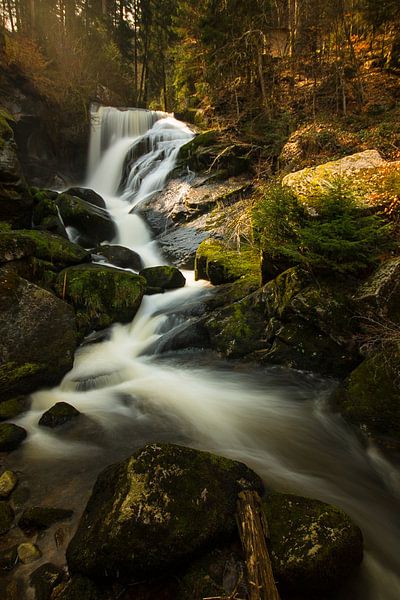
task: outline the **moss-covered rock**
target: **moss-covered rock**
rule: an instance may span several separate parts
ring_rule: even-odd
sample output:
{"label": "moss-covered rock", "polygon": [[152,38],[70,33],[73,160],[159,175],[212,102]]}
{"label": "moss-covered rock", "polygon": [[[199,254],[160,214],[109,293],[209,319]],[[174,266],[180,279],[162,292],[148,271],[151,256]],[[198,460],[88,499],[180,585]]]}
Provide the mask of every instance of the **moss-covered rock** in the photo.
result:
{"label": "moss-covered rock", "polygon": [[115,245],[102,244],[95,249],[95,253],[104,257],[109,262],[118,267],[129,268],[139,272],[143,267],[143,263],[139,254],[123,246]]}
{"label": "moss-covered rock", "polygon": [[264,507],[270,530],[270,549],[274,576],[282,593],[321,594],[329,592],[341,585],[347,576],[353,572],[362,561],[363,544],[361,531],[344,512],[330,505],[311,499],[290,495],[273,493],[268,495],[264,503]]}
{"label": "moss-covered rock", "polygon": [[146,284],[144,278],[128,272],[96,264],[75,266],[64,270],[59,275],[55,288],[58,295],[74,305],[76,312],[78,327],[81,334],[87,334],[96,329],[103,329],[118,321],[123,323],[131,321],[139,308],[144,292]]}
{"label": "moss-covered rock", "polygon": [[197,551],[218,540],[228,539],[236,533],[235,512],[237,494],[242,489],[262,489],[262,484],[259,478],[243,464],[200,451],[169,444],[153,444],[140,449],[127,460],[107,468],[98,478],[75,535],[67,548],[67,560],[70,572],[83,574],[94,578],[117,577],[120,573],[135,581],[150,574],[153,578],[177,564],[182,565]]}
{"label": "moss-covered rock", "polygon": [[37,191],[34,195],[34,205],[32,217],[33,225],[36,229],[48,231],[68,239],[67,233],[56,203],[57,192],[55,196],[49,194],[47,190]]}
{"label": "moss-covered rock", "polygon": [[30,254],[41,260],[47,261],[57,268],[62,268],[71,265],[82,263],[88,261],[90,257],[89,253],[78,245],[70,242],[66,239],[60,236],[45,231],[25,230],[17,230],[19,231],[5,232],[0,233],[0,248],[9,248],[9,254],[15,246],[26,246],[29,250]]}
{"label": "moss-covered rock", "polygon": [[73,511],[65,509],[46,507],[31,507],[24,510],[19,520],[18,525],[23,531],[45,530],[55,523],[61,521],[71,518]]}
{"label": "moss-covered rock", "polygon": [[14,519],[14,512],[11,507],[8,503],[4,501],[0,501],[0,535],[6,533],[11,527],[13,523]]}
{"label": "moss-covered rock", "polygon": [[12,492],[16,486],[18,482],[18,477],[14,472],[10,470],[5,470],[0,476],[0,499],[4,499],[8,497]]}
{"label": "moss-covered rock", "polygon": [[21,427],[11,423],[0,423],[0,451],[10,451],[14,450],[23,442],[27,435],[26,430]]}
{"label": "moss-covered rock", "polygon": [[28,396],[17,396],[16,398],[12,398],[9,400],[4,401],[0,403],[0,421],[4,421],[12,419],[29,410],[31,402]]}
{"label": "moss-covered rock", "polygon": [[79,187],[68,188],[65,193],[68,195],[77,197],[99,208],[107,208],[104,199],[97,193],[93,190],[89,188]]}
{"label": "moss-covered rock", "polygon": [[112,241],[116,233],[115,227],[107,211],[92,204],[80,198],[63,193],[59,195],[56,202],[65,227],[72,226],[79,232],[78,241],[82,246],[89,248],[94,246],[104,241]]}
{"label": "moss-covered rock", "polygon": [[54,384],[72,367],[73,357],[77,342],[77,334],[74,312],[72,308],[49,292],[15,276],[0,273],[0,329],[2,333],[0,344],[0,393],[3,401],[14,397],[18,394],[29,393],[39,385]]}
{"label": "moss-covered rock", "polygon": [[217,285],[234,282],[242,277],[250,278],[261,285],[260,272],[260,257],[258,251],[252,248],[245,248],[239,252],[228,248],[221,241],[210,238],[200,244],[196,253],[195,266],[195,278],[209,280],[213,285]]}
{"label": "moss-covered rock", "polygon": [[51,563],[45,563],[33,572],[30,577],[30,583],[35,591],[35,600],[50,600],[53,589],[63,581],[65,576],[62,569]]}
{"label": "moss-covered rock", "polygon": [[400,389],[399,384],[400,366],[400,347],[395,347],[378,352],[365,360],[352,372],[336,395],[336,401],[341,412],[345,418],[376,438],[386,445],[391,446],[393,443],[400,448]]}
{"label": "moss-covered rock", "polygon": [[42,426],[52,428],[58,427],[74,420],[81,414],[77,409],[65,402],[58,402],[45,412],[41,417],[39,421],[39,425]]}
{"label": "moss-covered rock", "polygon": [[182,273],[175,267],[171,266],[163,265],[164,266],[148,267],[140,271],[140,275],[146,280],[147,288],[151,288],[161,290],[169,290],[184,287],[186,282],[186,280]]}
{"label": "moss-covered rock", "polygon": [[22,258],[28,257],[33,255],[35,250],[35,245],[33,241],[28,238],[21,236],[14,232],[0,231],[0,264],[21,259]]}
{"label": "moss-covered rock", "polygon": [[35,544],[29,542],[26,542],[19,544],[17,549],[19,560],[24,564],[29,564],[41,558],[42,554],[38,546]]}

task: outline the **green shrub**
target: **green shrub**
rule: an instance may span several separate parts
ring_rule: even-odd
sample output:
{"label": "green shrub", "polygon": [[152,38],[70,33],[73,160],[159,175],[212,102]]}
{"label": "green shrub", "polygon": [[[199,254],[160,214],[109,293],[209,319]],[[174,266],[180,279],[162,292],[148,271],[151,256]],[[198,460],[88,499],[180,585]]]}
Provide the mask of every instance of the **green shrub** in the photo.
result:
{"label": "green shrub", "polygon": [[377,215],[371,215],[359,205],[357,195],[346,180],[339,178],[326,184],[324,188],[310,199],[306,208],[290,189],[275,185],[269,188],[262,202],[256,207],[253,217],[255,237],[271,260],[284,258],[292,264],[299,264],[314,271],[330,271],[347,274],[359,272],[365,270],[377,262],[381,254],[393,247],[394,243],[390,235],[392,227]]}

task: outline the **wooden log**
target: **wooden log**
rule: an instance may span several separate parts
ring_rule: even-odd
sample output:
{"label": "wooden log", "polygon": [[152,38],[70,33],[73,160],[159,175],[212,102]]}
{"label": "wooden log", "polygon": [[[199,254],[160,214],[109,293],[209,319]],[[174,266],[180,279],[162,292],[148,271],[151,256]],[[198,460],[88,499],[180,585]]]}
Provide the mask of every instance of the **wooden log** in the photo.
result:
{"label": "wooden log", "polygon": [[237,519],[239,532],[243,548],[245,555],[248,577],[249,600],[280,600],[280,596],[276,587],[269,555],[265,538],[269,536],[266,518],[262,510],[260,497],[257,492],[251,491],[244,491],[239,493],[237,505]]}

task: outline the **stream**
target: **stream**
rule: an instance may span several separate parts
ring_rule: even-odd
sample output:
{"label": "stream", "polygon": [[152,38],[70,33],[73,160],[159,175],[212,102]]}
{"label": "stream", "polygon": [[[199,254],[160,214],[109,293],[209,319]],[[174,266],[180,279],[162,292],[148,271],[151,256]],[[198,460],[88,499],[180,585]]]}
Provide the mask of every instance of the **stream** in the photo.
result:
{"label": "stream", "polygon": [[[185,307],[201,302],[213,292],[211,286],[205,281],[195,282],[193,272],[184,271],[187,283],[182,289],[145,297],[133,322],[127,325],[115,324],[104,342],[82,345],[76,354],[74,366],[58,387],[33,393],[31,410],[14,422],[29,431],[27,441],[7,458],[7,467],[20,473],[22,497],[24,489],[31,505],[57,506],[75,509],[74,519],[61,527],[54,526],[37,540],[44,554],[43,561],[63,564],[66,544],[72,535],[98,473],[107,465],[124,458],[147,442],[166,441],[183,444],[243,461],[263,477],[267,487],[320,499],[344,509],[362,529],[365,543],[365,556],[360,572],[337,594],[337,600],[398,600],[400,596],[400,470],[371,443],[367,447],[328,405],[328,397],[336,383],[308,374],[275,367],[267,368],[235,361],[223,361],[211,351],[191,350],[162,353],[158,351],[163,335],[185,321]],[[144,222],[134,208],[161,190],[174,167],[179,150],[193,135],[186,125],[163,113],[98,108],[94,114],[87,186],[101,194],[116,225],[117,235],[113,242],[137,251],[147,267],[166,263]],[[42,413],[60,400],[70,403],[84,414],[76,425],[58,432],[46,431],[36,425]],[[138,145],[146,151],[133,161],[122,190],[120,186],[126,154]],[[16,568],[14,577],[23,577],[42,563]],[[6,536],[10,542],[22,535],[16,528]]]}

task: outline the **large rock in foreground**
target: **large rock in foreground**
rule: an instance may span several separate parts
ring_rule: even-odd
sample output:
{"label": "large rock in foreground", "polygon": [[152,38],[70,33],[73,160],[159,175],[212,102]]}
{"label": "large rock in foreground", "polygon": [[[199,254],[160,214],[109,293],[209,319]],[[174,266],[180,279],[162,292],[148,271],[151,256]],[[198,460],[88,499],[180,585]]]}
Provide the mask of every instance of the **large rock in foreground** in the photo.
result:
{"label": "large rock in foreground", "polygon": [[72,366],[74,353],[77,342],[77,335],[74,311],[70,306],[47,291],[13,274],[5,274],[0,271],[0,395],[2,400],[24,393],[29,393],[40,385],[55,384]]}
{"label": "large rock in foreground", "polygon": [[270,544],[272,564],[275,578],[281,592],[308,594],[322,594],[340,586],[348,575],[352,573],[362,561],[363,551],[363,543],[361,531],[342,510],[316,500],[290,495],[274,493],[267,496],[264,506],[270,530]]}
{"label": "large rock in foreground", "polygon": [[69,226],[75,228],[78,233],[78,242],[83,246],[89,248],[94,246],[104,241],[110,241],[114,238],[116,231],[108,211],[80,198],[63,193],[58,196],[56,203],[65,226]]}
{"label": "large rock in foreground", "polygon": [[241,463],[191,449],[170,444],[153,444],[140,449],[129,459],[107,468],[100,474],[79,525],[78,529],[67,550],[67,561],[71,573],[78,573],[97,579],[125,574],[134,581],[149,576],[155,577],[175,565],[186,561],[195,553],[213,542],[231,538],[236,532],[235,514],[237,495],[243,489],[262,489],[262,483],[258,476]]}
{"label": "large rock in foreground", "polygon": [[72,303],[76,310],[78,328],[81,334],[87,334],[94,330],[107,328],[115,322],[129,323],[135,315],[140,305],[146,286],[145,280],[141,277],[132,273],[96,264],[88,264],[68,268],[60,272],[55,288],[59,296]]}

